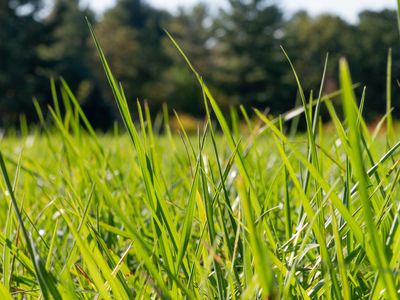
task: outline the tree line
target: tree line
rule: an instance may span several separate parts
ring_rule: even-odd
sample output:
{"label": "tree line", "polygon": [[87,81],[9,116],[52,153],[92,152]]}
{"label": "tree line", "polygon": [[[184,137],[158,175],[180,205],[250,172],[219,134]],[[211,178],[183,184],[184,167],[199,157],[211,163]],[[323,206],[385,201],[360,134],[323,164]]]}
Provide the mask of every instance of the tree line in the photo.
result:
{"label": "tree line", "polygon": [[313,18],[303,10],[287,18],[279,6],[268,0],[225,0],[223,7],[213,14],[206,5],[200,4],[172,13],[152,6],[144,0],[119,0],[100,17],[77,0],[55,0],[50,6],[39,0],[0,0],[0,127],[16,126],[22,113],[30,123],[36,120],[32,97],[36,98],[42,107],[52,103],[49,79],[62,76],[73,90],[92,123],[98,128],[107,129],[112,125],[117,115],[102,67],[85,21],[85,16],[91,21],[116,78],[122,82],[128,99],[134,104],[136,99],[147,100],[151,111],[160,111],[164,102],[177,111],[197,116],[204,115],[201,89],[179,53],[166,35],[164,29],[168,30],[179,44],[212,91],[223,108],[241,104],[248,108],[255,107],[269,110],[275,115],[287,111],[295,106],[297,95],[297,87],[289,64],[281,48],[285,49],[298,73],[304,89],[308,92],[319,90],[326,54],[330,53],[326,76],[325,94],[338,89],[337,62],[342,55],[348,57],[355,82],[359,82],[361,87],[357,91],[359,96],[363,86],[367,86],[366,95],[365,115],[371,120],[385,113],[387,56],[390,48],[393,54],[393,97],[397,100],[398,88],[396,81],[400,74],[399,61],[399,37],[395,11],[389,10],[360,12],[358,23],[352,24],[335,15],[322,15]]}

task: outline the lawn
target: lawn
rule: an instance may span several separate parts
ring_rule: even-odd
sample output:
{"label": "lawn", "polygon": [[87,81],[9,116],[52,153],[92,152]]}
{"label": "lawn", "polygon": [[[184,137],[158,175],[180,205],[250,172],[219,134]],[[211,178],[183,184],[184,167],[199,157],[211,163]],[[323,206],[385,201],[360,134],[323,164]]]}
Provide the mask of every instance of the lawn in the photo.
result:
{"label": "lawn", "polygon": [[[0,223],[1,278],[0,299],[45,299],[277,299],[318,299],[398,298],[400,253],[399,204],[399,148],[389,108],[375,132],[370,130],[362,117],[364,98],[356,100],[346,60],[340,62],[341,90],[331,97],[306,98],[299,84],[303,110],[297,110],[306,121],[306,131],[292,136],[287,118],[293,120],[293,113],[276,119],[256,110],[250,113],[241,108],[234,109],[231,120],[227,120],[207,87],[198,76],[207,111],[204,124],[196,134],[187,134],[183,125],[179,133],[170,131],[167,110],[163,118],[163,132],[156,131],[146,105],[139,102],[133,118],[122,88],[113,77],[100,48],[101,58],[125,126],[105,135],[93,130],[65,82],[60,82],[63,98],[56,98],[46,117],[37,105],[41,128],[22,129],[18,136],[11,133],[1,140]],[[321,124],[320,110],[324,106],[330,115],[330,127]],[[344,109],[343,117],[335,109],[341,103]]]}

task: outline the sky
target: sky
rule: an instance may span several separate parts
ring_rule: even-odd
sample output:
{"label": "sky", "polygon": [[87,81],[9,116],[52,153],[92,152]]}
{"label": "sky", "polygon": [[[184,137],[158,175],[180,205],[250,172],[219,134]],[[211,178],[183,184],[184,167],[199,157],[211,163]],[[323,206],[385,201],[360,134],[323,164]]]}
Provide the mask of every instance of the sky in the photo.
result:
{"label": "sky", "polygon": [[[351,22],[356,22],[358,13],[359,12],[364,9],[370,9],[377,10],[385,8],[395,8],[396,0],[282,0],[278,1],[275,1],[283,10],[287,15],[301,9],[305,9],[312,15],[316,15],[320,13],[328,12],[337,14]],[[157,7],[167,9],[173,12],[179,6],[190,6],[198,2],[198,0],[146,0],[151,4]],[[90,2],[90,6],[96,11],[100,13],[108,7],[112,6],[115,2],[115,0],[86,0]],[[208,3],[211,8],[216,8],[224,2],[223,0],[202,0],[202,2]]]}

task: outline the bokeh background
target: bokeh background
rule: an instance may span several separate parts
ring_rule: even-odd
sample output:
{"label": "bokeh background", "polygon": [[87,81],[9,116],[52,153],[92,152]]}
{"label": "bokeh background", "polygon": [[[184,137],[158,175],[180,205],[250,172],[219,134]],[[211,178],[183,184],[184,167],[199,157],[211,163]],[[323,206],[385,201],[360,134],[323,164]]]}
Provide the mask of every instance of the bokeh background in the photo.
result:
{"label": "bokeh background", "polygon": [[153,113],[157,114],[165,102],[168,107],[188,116],[201,117],[204,113],[201,90],[181,56],[165,34],[164,28],[171,33],[210,87],[222,107],[227,110],[230,106],[242,104],[247,108],[269,109],[275,116],[296,106],[297,90],[291,69],[280,47],[284,47],[294,64],[305,90],[318,92],[326,55],[329,51],[325,94],[338,90],[337,62],[341,56],[347,56],[354,81],[358,83],[357,95],[361,94],[363,86],[367,87],[365,111],[366,118],[371,122],[385,113],[387,56],[390,48],[393,54],[393,105],[399,107],[397,80],[400,76],[400,44],[395,1],[352,1],[288,0],[282,1],[254,0],[184,1],[104,0],[100,1],[58,0],[0,0],[0,128],[16,127],[23,119],[30,123],[38,122],[33,103],[35,97],[43,108],[52,104],[50,78],[64,78],[76,95],[93,125],[98,129],[109,130],[117,118],[116,108],[84,17],[91,21],[116,78],[122,82],[128,99],[134,105],[137,99],[146,100]]}

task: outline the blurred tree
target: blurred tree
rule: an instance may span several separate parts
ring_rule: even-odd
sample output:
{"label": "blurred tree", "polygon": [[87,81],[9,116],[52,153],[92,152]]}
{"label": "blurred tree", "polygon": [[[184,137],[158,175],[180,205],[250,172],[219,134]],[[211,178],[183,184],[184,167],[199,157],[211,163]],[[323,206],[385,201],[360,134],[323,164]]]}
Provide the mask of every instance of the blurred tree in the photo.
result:
{"label": "blurred tree", "polygon": [[87,9],[82,10],[79,6],[79,0],[56,0],[54,7],[50,15],[44,20],[49,29],[51,44],[40,48],[40,53],[44,60],[52,63],[49,73],[52,75],[64,74],[65,79],[75,88],[83,79],[88,77],[90,71],[87,66],[88,50],[87,41],[89,37],[89,32],[85,20],[85,16],[91,16],[92,12]]}
{"label": "blurred tree", "polygon": [[228,97],[231,105],[239,103],[263,108],[267,106],[276,111],[282,111],[292,107],[293,102],[286,93],[286,89],[281,80],[287,67],[284,63],[284,58],[279,46],[280,46],[282,33],[280,29],[283,24],[282,13],[277,6],[268,1],[262,0],[228,0],[228,8],[221,10],[215,23],[217,43],[216,50],[218,71],[215,78]]}
{"label": "blurred tree", "polygon": [[[400,79],[400,48],[398,30],[396,20],[397,16],[395,11],[391,10],[383,10],[379,12],[369,11],[360,12],[359,21],[355,38],[357,42],[357,51],[353,52],[357,55],[357,68],[354,68],[355,76],[358,81],[367,86],[366,99],[366,113],[370,119],[374,118],[385,113],[386,105],[385,95],[386,87],[386,70],[388,49],[392,47],[393,53],[393,81]],[[394,98],[399,96],[398,84],[397,88],[393,88]],[[393,100],[392,103],[398,106],[398,101]],[[399,114],[398,109],[394,113]]]}
{"label": "blurred tree", "polygon": [[[338,79],[337,68],[340,56],[351,56],[357,49],[354,27],[349,24],[339,17],[331,15],[321,15],[314,18],[310,17],[306,12],[299,12],[292,17],[287,23],[284,28],[284,32],[283,45],[288,53],[300,77],[304,89],[308,91],[313,90],[318,93],[321,81],[326,54],[329,53],[329,59],[325,85],[325,92],[332,92],[338,90]],[[289,70],[286,81],[293,77],[291,70]],[[292,78],[293,86],[297,86]]]}
{"label": "blurred tree", "polygon": [[32,97],[35,95],[40,96],[40,92],[44,90],[41,86],[41,77],[38,71],[44,62],[39,57],[37,51],[37,45],[42,42],[44,37],[43,30],[43,25],[34,18],[40,10],[42,2],[38,0],[30,1],[26,0],[22,1],[12,1],[0,0],[0,109],[0,126],[16,125],[19,119],[20,114],[24,113],[29,121],[32,121],[36,115],[33,106]]}
{"label": "blurred tree", "polygon": [[[337,90],[337,63],[341,55],[348,57],[354,81],[367,85],[366,114],[370,119],[385,112],[385,92],[387,51],[390,46],[393,50],[393,82],[400,77],[400,55],[395,11],[385,10],[378,12],[365,11],[361,13],[359,23],[352,25],[336,16],[326,15],[311,17],[302,11],[286,21],[282,17],[282,13],[272,0],[227,0],[227,4],[216,17],[211,17],[205,5],[197,5],[191,9],[181,9],[173,16],[162,10],[155,9],[142,0],[119,0],[114,7],[108,10],[94,27],[116,78],[122,82],[129,100],[148,99],[152,111],[159,111],[161,102],[167,101],[171,107],[179,111],[197,115],[204,114],[201,91],[196,81],[179,53],[165,35],[162,28],[169,30],[213,91],[222,106],[240,104],[262,108],[269,107],[273,113],[280,113],[293,107],[297,91],[292,72],[279,46],[282,44],[293,61],[305,90],[318,90],[326,52],[330,53],[325,92]],[[0,58],[0,126],[15,125],[21,113],[26,114],[28,121],[34,120],[36,116],[31,97],[35,96],[42,102],[50,102],[49,77],[63,76],[77,95],[92,122],[98,127],[107,128],[113,120],[112,96],[85,22],[85,15],[94,20],[93,12],[84,8],[78,0],[54,0],[53,10],[46,16],[42,0],[0,0],[0,42]],[[393,103],[397,104],[398,88],[393,88]]]}
{"label": "blurred tree", "polygon": [[95,127],[105,129],[110,127],[114,120],[113,110],[111,104],[105,100],[90,65],[91,48],[89,46],[89,42],[90,34],[84,17],[94,20],[93,14],[88,8],[82,9],[79,0],[56,0],[52,13],[46,18],[45,23],[49,31],[50,44],[41,46],[39,52],[42,58],[48,62],[48,66],[46,74],[49,77],[55,77],[62,76],[67,82],[75,93],[89,119]]}
{"label": "blurred tree", "polygon": [[[367,87],[365,112],[367,118],[372,119],[385,113],[386,68],[388,48],[393,48],[393,79],[399,78],[400,49],[399,49],[397,24],[395,11],[384,10],[380,12],[363,11],[359,16],[359,22],[355,25],[350,25],[339,17],[331,15],[322,15],[312,18],[304,12],[300,12],[293,16],[287,23],[284,30],[284,45],[293,61],[301,79],[303,85],[306,90],[318,90],[321,79],[323,65],[326,53],[329,52],[329,61],[325,86],[325,92],[331,92],[338,89],[338,61],[341,56],[346,56],[349,62],[354,81]],[[362,89],[358,88],[356,93],[360,96]]]}
{"label": "blurred tree", "polygon": [[[119,0],[115,7],[106,12],[103,19],[96,27],[96,31],[106,56],[117,79],[122,81],[126,95],[129,101],[136,101],[137,98],[150,100],[150,106],[154,109],[160,108],[160,101],[163,96],[154,88],[156,83],[160,80],[160,76],[168,65],[168,59],[163,50],[162,44],[162,40],[164,36],[163,25],[169,19],[169,14],[164,11],[155,9],[144,2],[140,0]],[[105,79],[102,68],[98,68],[100,78]],[[96,52],[96,65],[99,65],[97,56]]]}
{"label": "blurred tree", "polygon": [[[209,82],[213,73],[213,69],[212,34],[210,25],[212,21],[208,13],[207,7],[201,3],[188,10],[180,8],[178,14],[167,23],[167,29],[185,53],[199,74],[204,77],[205,81]],[[202,115],[204,111],[203,106],[203,99],[201,89],[194,75],[187,65],[180,53],[167,36],[164,41],[165,51],[170,58],[171,64],[169,68],[164,72],[159,89],[171,108],[194,115]]]}

